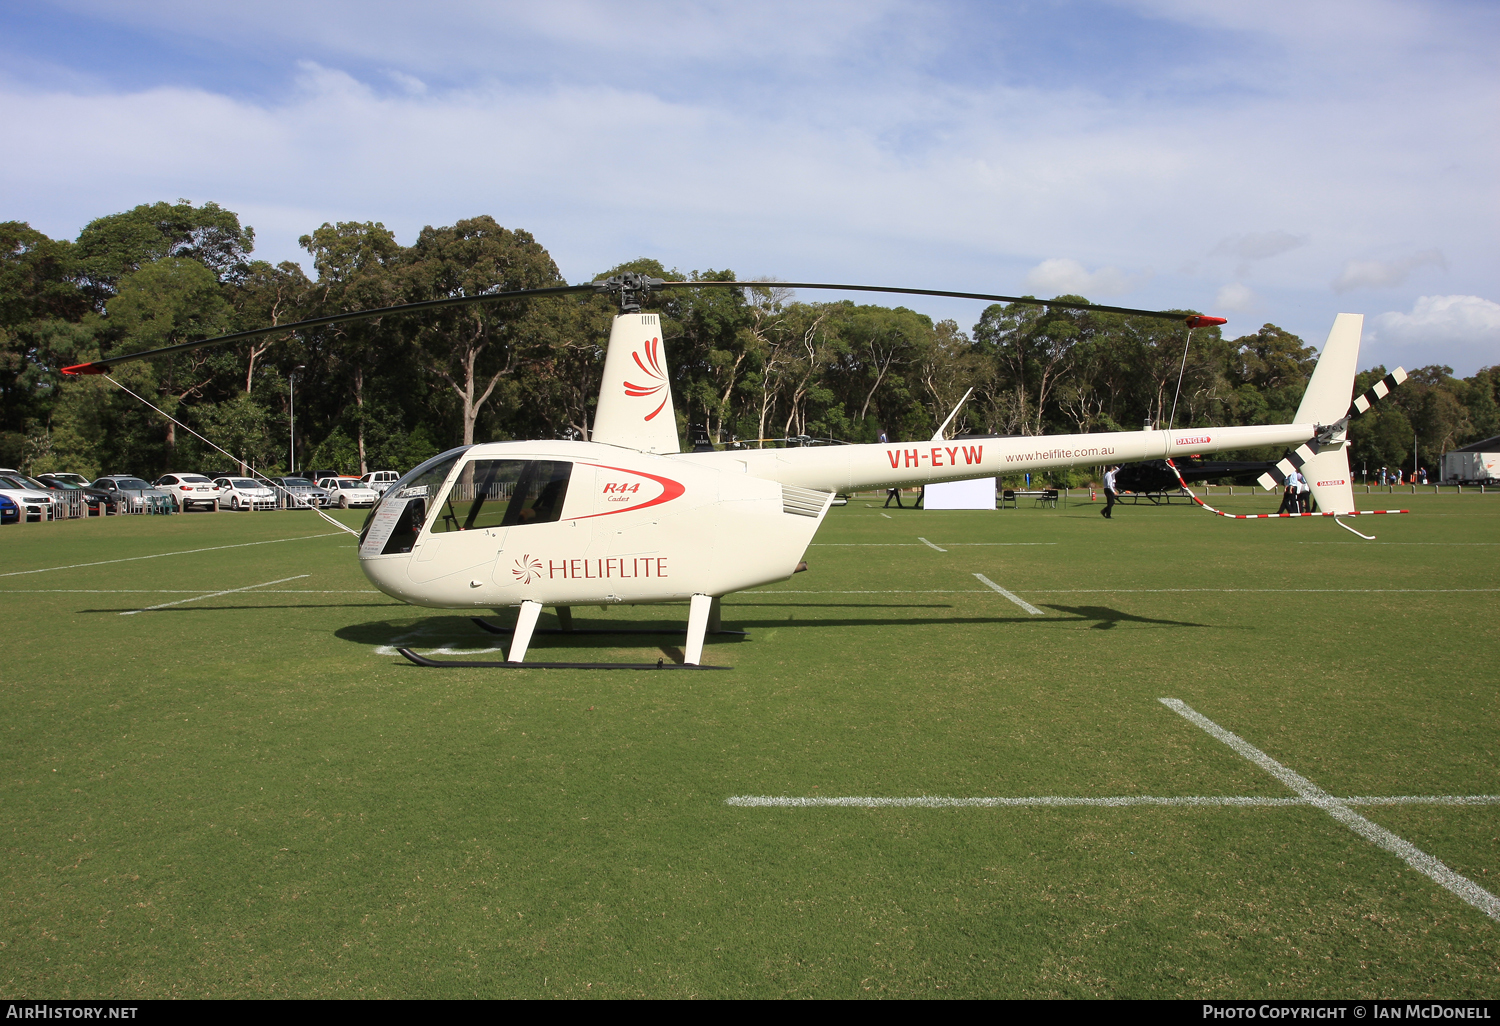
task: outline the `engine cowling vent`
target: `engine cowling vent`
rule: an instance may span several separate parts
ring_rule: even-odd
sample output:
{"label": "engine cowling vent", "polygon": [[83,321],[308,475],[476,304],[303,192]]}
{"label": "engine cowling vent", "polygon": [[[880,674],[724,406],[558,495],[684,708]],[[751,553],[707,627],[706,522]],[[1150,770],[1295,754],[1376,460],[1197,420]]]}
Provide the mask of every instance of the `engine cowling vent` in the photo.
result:
{"label": "engine cowling vent", "polygon": [[783,512],[787,514],[811,517],[820,517],[833,497],[833,493],[819,490],[791,486],[782,484],[783,500]]}

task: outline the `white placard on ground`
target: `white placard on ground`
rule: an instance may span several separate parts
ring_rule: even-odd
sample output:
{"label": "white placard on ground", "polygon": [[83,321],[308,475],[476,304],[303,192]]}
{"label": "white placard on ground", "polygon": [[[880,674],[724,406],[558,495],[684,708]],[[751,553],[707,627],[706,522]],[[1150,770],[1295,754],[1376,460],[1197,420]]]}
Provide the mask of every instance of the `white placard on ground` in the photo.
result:
{"label": "white placard on ground", "polygon": [[994,510],[996,506],[996,483],[993,477],[933,484],[925,486],[924,508],[930,510]]}

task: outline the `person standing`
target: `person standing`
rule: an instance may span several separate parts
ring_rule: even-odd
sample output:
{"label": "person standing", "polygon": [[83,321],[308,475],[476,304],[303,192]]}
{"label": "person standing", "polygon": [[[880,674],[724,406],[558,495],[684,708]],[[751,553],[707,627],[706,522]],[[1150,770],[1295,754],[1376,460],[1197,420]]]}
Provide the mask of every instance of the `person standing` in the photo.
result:
{"label": "person standing", "polygon": [[1311,497],[1310,484],[1305,476],[1298,470],[1295,474],[1298,484],[1298,506],[1301,513],[1311,513]]}
{"label": "person standing", "polygon": [[1106,471],[1103,484],[1106,498],[1106,506],[1101,511],[1101,515],[1107,519],[1112,519],[1112,508],[1117,500],[1117,481],[1116,474],[1119,466],[1109,466]]}
{"label": "person standing", "polygon": [[1283,498],[1277,512],[1278,515],[1290,513],[1295,514],[1299,512],[1300,490],[1299,482],[1301,475],[1294,469],[1284,480]]}
{"label": "person standing", "polygon": [[901,499],[900,491],[899,487],[892,487],[887,490],[887,497],[883,508],[888,508],[893,498],[899,508],[904,508]]}

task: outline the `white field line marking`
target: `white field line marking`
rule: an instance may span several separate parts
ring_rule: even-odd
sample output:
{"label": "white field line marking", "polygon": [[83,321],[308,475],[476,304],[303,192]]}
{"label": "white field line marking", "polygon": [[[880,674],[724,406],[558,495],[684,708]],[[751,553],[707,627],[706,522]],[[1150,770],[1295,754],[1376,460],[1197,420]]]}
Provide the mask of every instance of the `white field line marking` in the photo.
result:
{"label": "white field line marking", "polygon": [[[1378,542],[1379,545],[1424,545],[1447,546],[1491,546],[1500,545],[1500,542]],[[1310,545],[1358,545],[1362,543],[1336,541],[1301,541],[1297,544]]]}
{"label": "white field line marking", "polygon": [[979,589],[930,589],[926,590],[755,590],[736,593],[747,595],[914,595],[939,594],[967,594],[988,595],[992,592]]}
{"label": "white field line marking", "polygon": [[339,536],[334,531],[325,534],[268,540],[249,543],[243,543],[171,552],[70,565],[3,573],[0,577],[23,575],[62,570],[80,568],[165,557],[260,545]]}
{"label": "white field line marking", "polygon": [[1231,732],[1219,726],[1179,700],[1161,697],[1160,702],[1270,774],[1314,806],[1319,808],[1354,832],[1405,861],[1411,867],[1494,919],[1500,920],[1500,898],[1452,870],[1440,861],[1389,831],[1355,812],[1348,803],[1336,798],[1296,772],[1291,770]]}
{"label": "white field line marking", "polygon": [[929,548],[939,552],[947,552],[947,549],[938,546],[924,537],[919,536],[918,540]]}
{"label": "white field line marking", "polygon": [[1313,589],[1191,588],[1170,588],[1166,589],[1027,589],[1029,593],[1046,594],[1072,594],[1205,593],[1258,593],[1281,594],[1313,594],[1334,593],[1339,594],[1412,593],[1435,594],[1460,593],[1485,593],[1500,592],[1500,588],[1456,589]]}
{"label": "white field line marking", "polygon": [[[30,589],[26,590],[0,590],[0,594],[167,594],[208,595],[208,591],[204,589]],[[382,594],[376,590],[307,590],[275,589],[259,592],[263,594],[356,594],[371,595]]]}
{"label": "white field line marking", "polygon": [[1015,594],[1003,588],[982,574],[973,573],[977,579],[995,592],[1006,598],[1031,615],[1047,615],[1044,611],[1030,604]]}
{"label": "white field line marking", "polygon": [[308,577],[308,574],[304,574],[250,586],[194,596],[139,609],[122,612],[118,615],[133,615],[140,612],[157,610],[199,600],[231,594],[250,591],[254,589]]}
{"label": "white field line marking", "polygon": [[[1201,593],[1320,594],[1330,593],[1339,594],[1459,594],[1500,592],[1500,588],[1462,589],[1212,589],[1208,588],[1130,589],[1028,589],[1028,594],[1152,594]],[[935,589],[917,590],[899,589],[877,590],[786,590],[758,589],[735,593],[749,595],[840,595],[885,594],[909,595],[924,594],[991,594],[990,590],[972,589]]]}
{"label": "white field line marking", "polygon": [[[1043,543],[1022,543],[976,542],[958,543],[946,542],[944,544],[953,547],[1025,547],[1057,545],[1057,542]],[[812,547],[919,547],[917,543],[812,543]],[[925,539],[919,539],[920,542],[934,548],[938,547]],[[939,547],[939,551],[947,551]]]}
{"label": "white field line marking", "polygon": [[[747,796],[728,797],[724,804],[737,807],[855,807],[864,808],[909,807],[932,808],[1078,807],[1185,806],[1210,807],[1271,807],[1310,806],[1312,802],[1304,798],[1280,798],[1253,796],[1126,796],[1104,797],[1042,796],[1034,797],[868,797],[864,796],[834,797]],[[1476,795],[1472,796],[1417,796],[1355,797],[1340,799],[1344,804],[1377,805],[1415,804],[1436,805],[1500,805],[1500,795]]]}
{"label": "white field line marking", "polygon": [[879,515],[889,520],[894,519],[889,515],[882,512]]}

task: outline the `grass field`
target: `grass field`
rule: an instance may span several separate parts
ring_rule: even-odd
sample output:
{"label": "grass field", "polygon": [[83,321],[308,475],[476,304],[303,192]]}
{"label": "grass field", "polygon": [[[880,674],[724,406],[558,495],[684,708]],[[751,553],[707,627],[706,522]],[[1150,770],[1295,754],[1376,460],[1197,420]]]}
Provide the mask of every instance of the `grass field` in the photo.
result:
{"label": "grass field", "polygon": [[[1500,497],[1397,497],[1413,515],[1360,519],[1368,544],[1326,522],[1227,522],[1190,508],[1124,508],[1108,523],[1091,506],[989,513],[885,511],[860,499],[832,512],[808,555],[811,573],[725,601],[725,625],[748,629],[748,639],[710,638],[705,660],[735,668],[721,673],[438,670],[412,667],[383,645],[462,651],[499,645],[460,616],[402,606],[370,590],[348,537],[302,512],[123,518],[0,529],[4,623],[0,988],[8,996],[739,996],[1500,997],[1500,923],[1312,804],[926,807],[748,807],[729,798],[1298,797],[1271,774],[1158,700],[1172,697],[1335,796],[1499,796]],[[1354,810],[1488,892],[1500,892],[1500,804],[1353,805]],[[530,658],[680,659],[677,650],[538,639]],[[685,606],[576,611],[583,623],[685,616]],[[978,580],[979,573],[1043,613],[1037,616]],[[1234,498],[1226,507],[1265,510],[1277,500]]]}

